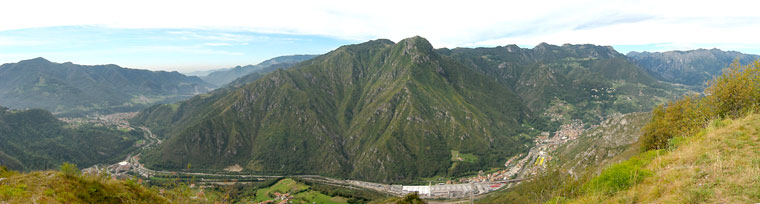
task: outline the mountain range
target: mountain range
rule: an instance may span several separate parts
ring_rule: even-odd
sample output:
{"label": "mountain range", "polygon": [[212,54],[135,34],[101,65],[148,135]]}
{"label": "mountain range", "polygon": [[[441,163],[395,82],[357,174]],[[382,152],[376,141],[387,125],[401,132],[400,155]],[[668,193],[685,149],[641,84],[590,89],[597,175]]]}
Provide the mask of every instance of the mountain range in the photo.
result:
{"label": "mountain range", "polygon": [[254,73],[259,73],[264,74],[277,69],[287,68],[301,62],[315,57],[317,55],[291,55],[287,56],[282,56],[273,58],[260,63],[256,65],[239,66],[232,68],[223,69],[209,73],[210,74],[200,77],[205,81],[220,87],[224,86],[233,81],[241,77]]}
{"label": "mountain range", "polygon": [[696,49],[698,50],[680,51],[656,52],[631,52],[627,54],[631,61],[647,71],[653,76],[659,79],[669,82],[701,87],[705,87],[705,84],[715,76],[719,75],[723,69],[728,67],[735,60],[742,64],[748,64],[760,59],[760,56],[731,51],[724,51],[717,49]]}
{"label": "mountain range", "polygon": [[[396,43],[386,40],[377,40],[341,47],[324,55],[300,63],[286,70],[277,70],[245,85],[201,95],[180,103],[154,106],[141,112],[131,122],[149,127],[167,140],[164,144],[144,157],[147,167],[162,169],[180,169],[190,164],[201,169],[222,169],[228,166],[238,165],[251,172],[278,174],[315,174],[387,182],[402,181],[439,175],[448,176],[459,175],[502,164],[507,157],[527,149],[533,136],[543,131],[553,131],[561,124],[577,119],[589,123],[602,121],[607,115],[647,110],[655,104],[686,92],[685,88],[656,80],[610,47],[587,45],[571,45],[557,46],[542,44],[530,50],[517,47],[436,49],[422,37],[412,37]],[[474,155],[474,160],[460,161],[452,158],[454,152]]]}
{"label": "mountain range", "polygon": [[204,82],[199,78],[186,76],[176,72],[151,71],[123,68],[116,65],[104,65],[88,66],[69,63],[54,63],[42,58],[36,58],[19,62],[0,65],[0,105],[15,109],[39,108],[48,110],[57,115],[99,112],[103,113],[116,112],[136,111],[156,103],[168,103],[188,98],[193,95],[210,91],[214,86]]}
{"label": "mountain range", "polygon": [[688,87],[675,85],[657,80],[628,60],[625,55],[619,53],[609,46],[583,45],[575,45],[567,44],[558,46],[542,43],[531,49],[521,48],[515,45],[502,46],[493,48],[473,48],[439,49],[438,52],[447,55],[478,72],[492,77],[515,92],[531,110],[551,121],[555,121],[555,126],[578,118],[586,123],[597,124],[609,115],[644,111],[673,97],[688,92]]}

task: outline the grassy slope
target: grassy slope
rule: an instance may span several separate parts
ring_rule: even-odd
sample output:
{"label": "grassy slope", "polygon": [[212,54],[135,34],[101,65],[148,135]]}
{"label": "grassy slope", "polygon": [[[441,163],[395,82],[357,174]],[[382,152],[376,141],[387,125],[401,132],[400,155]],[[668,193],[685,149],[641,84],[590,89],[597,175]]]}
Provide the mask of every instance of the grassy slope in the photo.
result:
{"label": "grassy slope", "polygon": [[53,171],[37,171],[31,173],[0,176],[0,178],[4,178],[0,183],[0,203],[171,203],[170,201],[154,192],[141,186],[141,185],[128,182],[110,179],[103,179],[91,177],[72,177],[66,176],[59,172]]}
{"label": "grassy slope", "polygon": [[632,202],[653,203],[754,203],[760,199],[760,147],[760,115],[755,114],[734,121],[728,120],[711,123],[708,128],[692,137],[677,139],[677,147],[671,151],[656,157],[641,168],[652,173],[639,183],[625,190],[612,194],[606,194],[592,191],[568,203],[628,203]]}

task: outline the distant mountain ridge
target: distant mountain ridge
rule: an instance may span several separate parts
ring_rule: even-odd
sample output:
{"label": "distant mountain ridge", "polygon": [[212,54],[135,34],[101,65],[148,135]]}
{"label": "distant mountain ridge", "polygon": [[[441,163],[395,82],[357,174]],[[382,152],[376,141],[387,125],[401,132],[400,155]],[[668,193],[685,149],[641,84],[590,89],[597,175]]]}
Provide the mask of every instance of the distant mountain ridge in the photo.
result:
{"label": "distant mountain ridge", "polygon": [[182,72],[182,74],[189,76],[194,76],[203,77],[213,72],[221,71],[225,71],[233,68],[222,68],[220,69],[202,70],[196,71]]}
{"label": "distant mountain ridge", "polygon": [[294,65],[300,62],[316,57],[318,55],[290,55],[288,56],[282,56],[273,58],[260,63],[256,65],[237,66],[233,68],[224,69],[212,72],[205,76],[200,77],[205,81],[220,87],[224,86],[233,81],[241,77],[254,73],[259,73],[263,74],[282,68],[286,68]]}
{"label": "distant mountain ridge", "polygon": [[116,65],[101,65],[89,66],[70,63],[54,63],[42,58],[36,58],[19,62],[0,65],[0,105],[16,109],[37,108],[45,109],[58,114],[76,114],[92,112],[110,112],[135,111],[156,103],[175,101],[188,98],[193,95],[210,91],[214,86],[206,83],[197,77],[189,77],[176,72],[153,71],[123,68]]}
{"label": "distant mountain ridge", "polygon": [[611,47],[586,44],[578,45],[567,44],[559,46],[542,43],[531,49],[510,45],[491,48],[475,48],[437,49],[439,53],[450,56],[461,63],[500,82],[509,87],[536,113],[544,115],[547,119],[563,123],[575,119],[580,119],[588,123],[595,124],[614,114],[647,111],[657,104],[661,103],[674,96],[678,96],[686,92],[684,88],[661,82],[651,76],[645,71],[629,61],[626,56],[618,52]]}
{"label": "distant mountain ridge", "polygon": [[724,51],[717,49],[696,49],[698,50],[680,51],[654,52],[631,52],[627,54],[631,61],[648,71],[651,74],[659,79],[670,82],[696,86],[704,87],[705,83],[721,73],[722,69],[727,68],[734,60],[738,60],[742,64],[748,64],[760,59],[760,55],[756,55],[746,54],[734,51]]}

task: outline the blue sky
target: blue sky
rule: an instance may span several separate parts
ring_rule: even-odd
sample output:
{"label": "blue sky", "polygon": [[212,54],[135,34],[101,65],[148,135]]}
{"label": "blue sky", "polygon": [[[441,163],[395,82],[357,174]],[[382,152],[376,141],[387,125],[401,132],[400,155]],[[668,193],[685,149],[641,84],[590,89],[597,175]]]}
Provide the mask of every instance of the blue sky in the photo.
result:
{"label": "blue sky", "polygon": [[155,0],[109,1],[84,0],[54,1],[46,0],[4,1],[0,24],[0,63],[14,62],[35,57],[43,57],[56,62],[71,62],[81,64],[116,64],[132,68],[179,71],[184,72],[254,64],[275,56],[298,54],[322,54],[343,45],[381,38],[396,41],[416,35],[424,36],[436,47],[489,47],[512,44],[530,48],[541,42],[553,44],[578,44],[585,43],[614,46],[619,52],[685,50],[701,48],[714,48],[760,54],[760,13],[756,10],[760,5],[760,1],[728,0],[717,1],[607,0],[586,0],[564,1],[555,0],[511,1],[472,0],[468,1],[410,1],[406,0],[360,1],[335,0],[317,1],[286,0],[264,1],[221,0],[215,1]]}
{"label": "blue sky", "polygon": [[354,41],[311,35],[266,34],[241,31],[229,31],[190,29],[139,29],[111,28],[92,26],[64,26],[58,27],[34,28],[5,31],[0,31],[0,60],[5,63],[38,57],[42,57],[55,62],[71,62],[81,64],[115,64],[132,68],[179,71],[183,72],[210,69],[233,67],[239,65],[255,64],[264,60],[278,56],[297,54],[323,54],[341,45],[353,43]]}

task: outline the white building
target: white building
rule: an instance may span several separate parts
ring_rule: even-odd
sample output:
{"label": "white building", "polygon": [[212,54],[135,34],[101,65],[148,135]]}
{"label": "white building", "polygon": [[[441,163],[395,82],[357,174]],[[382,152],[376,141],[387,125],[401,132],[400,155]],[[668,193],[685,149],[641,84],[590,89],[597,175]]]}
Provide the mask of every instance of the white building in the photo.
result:
{"label": "white building", "polygon": [[405,194],[408,193],[416,192],[421,195],[430,196],[431,188],[430,186],[404,186],[403,185],[402,190]]}

